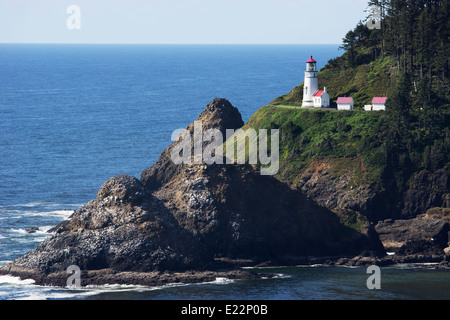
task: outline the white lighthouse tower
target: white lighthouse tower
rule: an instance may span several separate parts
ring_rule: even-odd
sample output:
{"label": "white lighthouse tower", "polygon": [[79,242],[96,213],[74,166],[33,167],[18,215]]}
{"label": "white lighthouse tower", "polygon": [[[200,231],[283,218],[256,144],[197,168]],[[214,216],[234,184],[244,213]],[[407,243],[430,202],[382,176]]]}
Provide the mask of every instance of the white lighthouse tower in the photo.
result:
{"label": "white lighthouse tower", "polygon": [[316,65],[317,63],[311,56],[309,60],[306,61],[306,66],[304,84],[303,96],[303,100],[302,107],[314,107],[314,94],[319,91],[318,80],[318,73]]}

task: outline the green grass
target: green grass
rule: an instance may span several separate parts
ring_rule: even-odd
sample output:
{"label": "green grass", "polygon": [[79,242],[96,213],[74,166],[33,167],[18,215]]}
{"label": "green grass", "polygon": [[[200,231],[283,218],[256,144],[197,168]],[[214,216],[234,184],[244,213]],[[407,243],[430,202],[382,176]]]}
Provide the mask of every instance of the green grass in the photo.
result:
{"label": "green grass", "polygon": [[[283,180],[295,183],[302,170],[315,160],[325,159],[333,164],[334,170],[351,170],[357,180],[365,179],[372,180],[379,180],[383,170],[383,163],[378,161],[370,161],[376,150],[363,151],[363,145],[364,136],[370,133],[378,122],[381,113],[356,111],[336,111],[316,109],[305,109],[289,107],[266,106],[257,111],[249,120],[243,128],[264,129],[280,129],[280,171],[279,176]],[[363,174],[361,168],[365,168]]]}

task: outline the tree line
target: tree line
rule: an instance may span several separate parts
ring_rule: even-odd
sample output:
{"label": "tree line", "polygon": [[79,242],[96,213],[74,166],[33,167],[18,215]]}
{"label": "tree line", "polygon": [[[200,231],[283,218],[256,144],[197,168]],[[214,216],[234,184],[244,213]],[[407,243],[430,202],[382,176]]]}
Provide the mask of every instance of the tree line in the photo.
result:
{"label": "tree line", "polygon": [[386,113],[380,115],[379,120],[372,133],[366,136],[362,144],[366,150],[376,150],[385,166],[384,176],[386,181],[391,181],[399,197],[409,183],[413,173],[422,170],[436,171],[442,168],[450,170],[450,105],[449,82],[450,36],[449,0],[370,0],[367,5],[380,7],[381,29],[370,29],[365,22],[361,22],[344,36],[341,48],[346,51],[340,60],[329,61],[331,67],[352,68],[383,58],[390,59],[392,73],[396,79],[394,87],[390,90]]}
{"label": "tree line", "polygon": [[[367,6],[376,6],[380,9],[381,17],[381,29],[369,29],[365,23],[361,22],[343,38],[343,45],[340,47],[346,51],[349,66],[352,67],[375,60],[382,56],[390,56],[395,58],[397,70],[402,73],[406,73],[410,76],[416,92],[421,88],[429,91],[430,87],[434,89],[439,96],[449,96],[450,22],[450,0],[370,0]],[[361,53],[360,47],[368,49]],[[427,98],[426,94],[421,98]]]}

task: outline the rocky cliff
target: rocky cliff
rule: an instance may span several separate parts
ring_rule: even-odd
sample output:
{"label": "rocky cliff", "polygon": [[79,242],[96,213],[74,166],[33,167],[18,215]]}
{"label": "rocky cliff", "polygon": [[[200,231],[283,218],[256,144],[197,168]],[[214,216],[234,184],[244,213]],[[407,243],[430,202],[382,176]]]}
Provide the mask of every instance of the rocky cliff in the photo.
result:
{"label": "rocky cliff", "polygon": [[[383,263],[392,263],[400,261],[443,261],[443,265],[447,265],[450,240],[448,233],[450,183],[446,147],[439,140],[427,142],[428,146],[410,144],[406,153],[399,144],[400,139],[394,139],[386,133],[386,127],[391,124],[388,114],[377,112],[337,112],[330,110],[309,110],[304,108],[265,106],[256,112],[245,125],[246,129],[267,129],[273,127],[281,129],[280,156],[280,170],[275,178],[304,194],[319,205],[328,209],[336,214],[342,223],[360,232],[369,231],[372,224],[385,249],[394,255],[385,258]],[[444,125],[449,122],[443,117],[442,131],[448,130]],[[434,149],[433,155],[422,151]],[[353,264],[356,260],[340,261]],[[434,159],[434,165],[429,164]]]}
{"label": "rocky cliff", "polygon": [[[34,250],[4,266],[0,272],[35,279],[38,284],[64,285],[67,278],[66,269],[71,265],[77,265],[82,271],[82,284],[124,283],[145,284],[158,284],[166,282],[191,282],[208,280],[215,275],[236,278],[255,277],[252,273],[238,269],[237,266],[304,263],[323,261],[331,257],[354,256],[365,250],[379,253],[383,251],[373,229],[369,226],[362,233],[342,224],[335,213],[311,200],[300,190],[294,190],[273,177],[261,175],[257,166],[245,165],[222,165],[190,164],[174,165],[169,156],[176,142],[165,150],[153,166],[143,171],[141,179],[123,175],[110,178],[101,187],[95,199],[82,206],[70,218],[52,229],[53,235],[44,241]],[[220,130],[240,128],[243,123],[239,112],[226,99],[214,99],[200,115],[204,128],[215,128]],[[192,133],[192,124],[186,128]]]}

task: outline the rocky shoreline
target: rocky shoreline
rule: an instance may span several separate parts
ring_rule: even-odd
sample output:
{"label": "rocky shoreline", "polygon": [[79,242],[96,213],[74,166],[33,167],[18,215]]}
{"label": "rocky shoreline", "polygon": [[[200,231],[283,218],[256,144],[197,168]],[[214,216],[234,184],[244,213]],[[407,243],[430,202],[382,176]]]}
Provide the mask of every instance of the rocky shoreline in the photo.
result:
{"label": "rocky shoreline", "polygon": [[[162,271],[143,272],[121,271],[112,269],[86,270],[81,271],[80,276],[81,286],[124,285],[136,285],[152,287],[181,284],[193,284],[214,282],[222,279],[231,280],[250,280],[271,278],[275,275],[271,273],[258,272],[258,268],[277,267],[287,267],[283,265],[274,264],[270,261],[244,267],[232,267],[226,270],[191,270],[182,272]],[[320,266],[331,267],[336,266],[367,267],[373,265],[383,267],[409,264],[428,269],[450,270],[450,256],[424,255],[411,255],[398,257],[376,257],[368,256],[346,257],[308,257],[308,263],[303,263],[299,260],[300,264],[294,264],[289,266]],[[0,274],[17,276],[23,280],[29,279],[34,280],[35,285],[67,287],[70,274],[65,271],[54,272],[47,274],[34,270],[7,265],[0,270]]]}
{"label": "rocky shoreline", "polygon": [[[270,275],[263,275],[240,269],[236,269],[220,271],[220,270],[213,271],[209,270],[201,271],[196,270],[181,272],[162,271],[144,272],[120,271],[109,269],[103,269],[99,270],[85,270],[81,271],[80,276],[81,286],[124,285],[138,285],[152,287],[177,284],[189,284],[213,282],[219,279],[225,279],[232,280],[257,279],[263,277],[270,277]],[[1,270],[0,274],[14,275],[23,279],[32,279],[36,285],[63,287],[68,285],[67,281],[70,275],[65,271],[55,272],[47,274],[31,269],[9,266]]]}
{"label": "rocky shoreline", "polygon": [[[449,237],[450,215],[448,208],[435,208],[408,220],[384,220],[377,223],[360,223],[357,229],[342,223],[342,218],[335,209],[336,203],[314,198],[314,192],[322,196],[320,181],[310,182],[321,178],[310,174],[300,188],[293,188],[271,176],[262,176],[255,165],[224,165],[188,164],[176,165],[169,159],[176,142],[165,150],[153,166],[143,171],[140,179],[124,175],[112,177],[101,186],[96,198],[75,211],[70,218],[50,230],[53,234],[32,251],[0,268],[0,274],[32,279],[39,285],[66,286],[68,277],[67,267],[75,265],[81,269],[81,285],[124,284],[158,286],[170,283],[192,283],[213,281],[217,278],[238,279],[253,279],[264,276],[241,267],[321,264],[357,266],[434,262],[438,268],[448,268],[450,257]],[[225,99],[214,99],[199,116],[204,131],[213,128],[225,133],[226,129],[238,129],[244,125],[239,111]],[[186,128],[191,134],[194,128],[192,123]],[[327,208],[326,203],[332,203],[334,207]]]}

